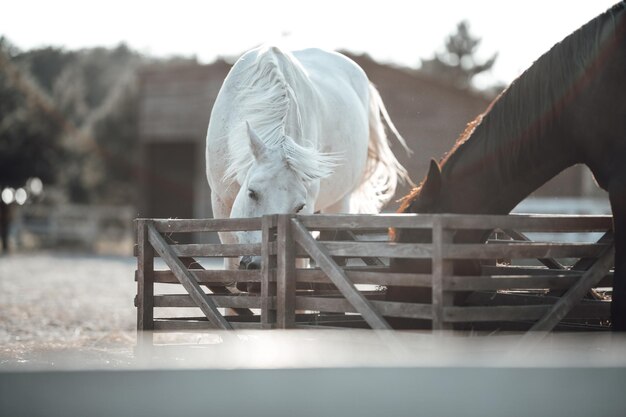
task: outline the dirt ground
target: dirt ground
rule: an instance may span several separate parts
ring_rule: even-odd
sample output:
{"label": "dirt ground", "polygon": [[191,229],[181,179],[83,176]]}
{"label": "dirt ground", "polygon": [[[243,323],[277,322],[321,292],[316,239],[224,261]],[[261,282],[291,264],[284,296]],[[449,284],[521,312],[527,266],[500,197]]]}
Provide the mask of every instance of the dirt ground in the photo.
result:
{"label": "dirt ground", "polygon": [[42,361],[50,365],[50,353],[79,352],[88,359],[103,360],[114,367],[118,361],[122,364],[130,361],[135,343],[135,327],[136,313],[132,302],[137,289],[134,281],[135,259],[131,257],[110,257],[70,253],[36,252],[0,256],[0,366],[32,365]]}

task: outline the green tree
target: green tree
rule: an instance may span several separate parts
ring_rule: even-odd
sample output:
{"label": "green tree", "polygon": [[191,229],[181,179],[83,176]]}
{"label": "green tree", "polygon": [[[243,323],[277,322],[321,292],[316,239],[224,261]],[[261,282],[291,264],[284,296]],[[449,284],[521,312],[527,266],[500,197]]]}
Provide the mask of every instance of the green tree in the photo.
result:
{"label": "green tree", "polygon": [[[16,51],[4,37],[0,41],[0,190],[10,187],[15,188],[23,186],[30,177],[37,177],[47,183],[53,182],[62,163],[64,153],[60,141],[60,135],[63,129],[58,116],[51,107],[40,95],[33,94],[33,82],[12,63],[12,55]],[[9,206],[0,200],[0,223],[2,246],[4,250],[8,250],[7,238],[9,222]]]}
{"label": "green tree", "polygon": [[133,105],[136,96],[135,73],[148,60],[122,44],[113,49],[95,48],[73,51],[66,51],[59,48],[47,48],[31,50],[15,56],[15,61],[33,77],[44,93],[50,97],[65,126],[63,141],[68,153],[67,161],[59,177],[60,186],[69,200],[76,203],[129,203],[119,196],[119,190],[128,190],[133,179],[127,175],[124,186],[119,177],[129,171],[116,169],[133,155],[136,139],[136,111]]}
{"label": "green tree", "polygon": [[110,204],[135,204],[137,195],[136,189],[137,183],[135,179],[138,156],[138,91],[134,82],[130,82],[125,86],[121,85],[117,92],[112,96],[111,109],[102,117],[94,121],[92,130],[94,139],[96,143],[101,175],[94,188],[100,201]]}
{"label": "green tree", "polygon": [[436,53],[433,59],[422,60],[421,71],[425,73],[461,88],[470,88],[473,77],[492,68],[497,58],[497,53],[494,53],[488,60],[480,62],[476,59],[475,55],[482,39],[473,36],[470,32],[468,21],[463,21],[457,24],[456,31],[447,37],[445,41],[445,52],[441,53]]}

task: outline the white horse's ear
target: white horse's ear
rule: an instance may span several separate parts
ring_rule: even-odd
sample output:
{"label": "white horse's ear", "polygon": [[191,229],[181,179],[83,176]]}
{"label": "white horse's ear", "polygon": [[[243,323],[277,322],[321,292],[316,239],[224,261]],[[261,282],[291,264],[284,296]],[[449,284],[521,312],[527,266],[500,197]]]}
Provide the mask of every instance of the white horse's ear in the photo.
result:
{"label": "white horse's ear", "polygon": [[247,128],[247,132],[249,137],[251,150],[254,156],[257,161],[261,159],[265,156],[267,152],[267,148],[265,144],[262,140],[252,128],[249,122],[246,121]]}

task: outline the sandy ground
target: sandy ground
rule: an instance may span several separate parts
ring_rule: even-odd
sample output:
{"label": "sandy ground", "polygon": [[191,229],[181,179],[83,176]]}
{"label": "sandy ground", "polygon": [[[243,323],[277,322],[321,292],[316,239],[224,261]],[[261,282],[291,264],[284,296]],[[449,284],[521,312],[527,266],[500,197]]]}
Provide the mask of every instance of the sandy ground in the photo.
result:
{"label": "sandy ground", "polygon": [[103,360],[114,366],[118,360],[122,364],[130,361],[135,343],[135,327],[136,313],[132,302],[137,289],[134,281],[135,259],[131,257],[114,257],[83,255],[67,253],[25,253],[0,256],[0,365],[35,364],[39,361],[49,362],[50,352],[79,351],[85,356]]}

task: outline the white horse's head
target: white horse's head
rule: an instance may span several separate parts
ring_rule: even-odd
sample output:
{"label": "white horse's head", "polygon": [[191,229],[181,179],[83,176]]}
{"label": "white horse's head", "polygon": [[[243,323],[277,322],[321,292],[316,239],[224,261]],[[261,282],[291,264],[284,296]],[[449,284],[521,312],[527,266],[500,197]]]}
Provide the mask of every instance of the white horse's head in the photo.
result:
{"label": "white horse's head", "polygon": [[[273,147],[266,145],[248,123],[247,132],[253,160],[234,202],[231,212],[231,218],[242,218],[259,217],[266,214],[314,213],[315,200],[319,191],[319,180],[331,173],[332,157],[321,155],[316,151],[300,147],[290,137],[285,138],[286,143]],[[257,243],[261,241],[261,235],[259,231],[237,233],[239,243]],[[260,257],[243,256],[240,260],[240,268],[249,269],[260,269]],[[322,162],[316,167],[310,164],[313,162]],[[307,158],[306,152],[312,154],[314,158]]]}

